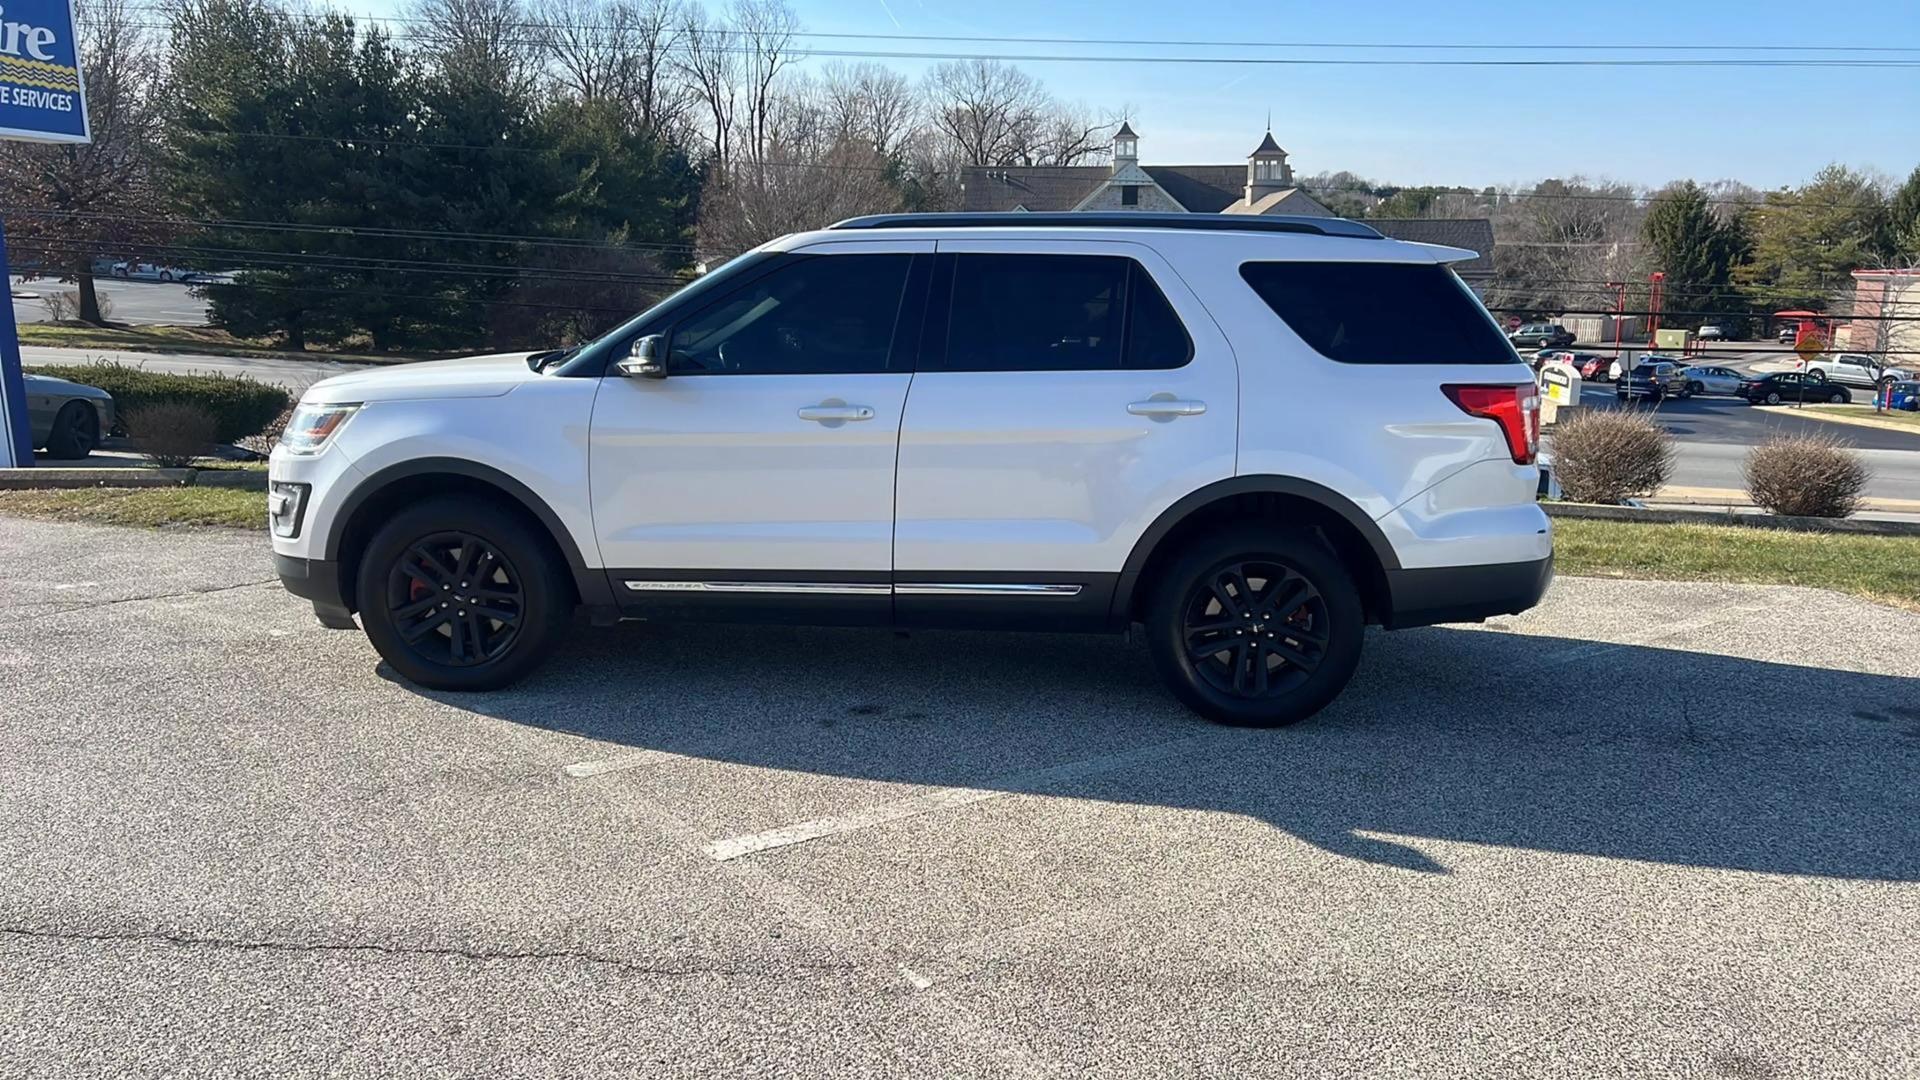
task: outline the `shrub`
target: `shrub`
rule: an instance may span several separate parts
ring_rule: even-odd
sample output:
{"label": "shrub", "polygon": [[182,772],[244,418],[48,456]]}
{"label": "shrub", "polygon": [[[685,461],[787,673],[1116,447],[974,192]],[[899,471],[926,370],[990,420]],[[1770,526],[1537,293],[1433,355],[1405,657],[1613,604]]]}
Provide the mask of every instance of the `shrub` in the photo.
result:
{"label": "shrub", "polygon": [[1749,493],[1756,504],[1778,515],[1831,518],[1846,517],[1856,511],[1871,469],[1841,441],[1822,435],[1776,436],[1751,450],[1744,468]]}
{"label": "shrub", "polygon": [[[63,290],[42,294],[41,303],[53,322],[66,322],[78,319],[80,310],[80,293],[76,290]],[[96,302],[101,320],[106,321],[113,311],[110,296],[96,293]]]}
{"label": "shrub", "polygon": [[125,422],[136,446],[149,461],[162,467],[182,467],[208,452],[217,431],[216,419],[208,410],[194,403],[177,401],[157,401],[125,413]]}
{"label": "shrub", "polygon": [[117,412],[124,416],[164,401],[197,405],[212,417],[216,428],[212,440],[229,443],[260,432],[293,403],[287,391],[248,378],[223,375],[183,375],[154,372],[122,364],[97,362],[81,365],[64,365],[36,368],[38,372],[98,387],[113,395]]}
{"label": "shrub", "polygon": [[1552,465],[1564,495],[1575,502],[1618,503],[1628,498],[1652,494],[1665,483],[1671,471],[1673,453],[1670,434],[1648,417],[1634,411],[1584,411],[1555,426],[1552,435]]}
{"label": "shrub", "polygon": [[235,444],[244,449],[265,456],[270,454],[280,438],[293,413],[294,406],[290,404],[275,419],[271,421],[257,433],[237,440]]}

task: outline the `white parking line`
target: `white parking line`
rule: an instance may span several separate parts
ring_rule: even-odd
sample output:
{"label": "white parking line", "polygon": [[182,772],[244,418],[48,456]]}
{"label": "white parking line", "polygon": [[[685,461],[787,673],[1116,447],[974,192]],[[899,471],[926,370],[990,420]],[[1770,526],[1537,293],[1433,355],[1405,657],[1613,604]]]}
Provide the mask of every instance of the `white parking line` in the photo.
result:
{"label": "white parking line", "polygon": [[637,768],[688,760],[686,755],[661,750],[644,750],[603,760],[572,763],[563,767],[562,772],[569,777],[586,778]]}
{"label": "white parking line", "polygon": [[979,787],[953,787],[913,796],[839,815],[833,815],[765,831],[714,840],[703,846],[714,860],[726,861],[757,853],[994,799],[1005,795],[1035,793],[1072,780],[1119,770],[1168,757],[1186,750],[1236,741],[1234,732],[1216,731],[1125,752],[1081,760],[1007,777]]}

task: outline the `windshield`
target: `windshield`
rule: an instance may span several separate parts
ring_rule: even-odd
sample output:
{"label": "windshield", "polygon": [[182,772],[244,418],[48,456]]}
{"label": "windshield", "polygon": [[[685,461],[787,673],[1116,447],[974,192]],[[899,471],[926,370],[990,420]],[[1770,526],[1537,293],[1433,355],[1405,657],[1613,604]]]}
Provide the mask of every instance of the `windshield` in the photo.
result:
{"label": "windshield", "polygon": [[714,290],[722,288],[748,270],[775,256],[756,250],[740,254],[695,279],[620,325],[569,351],[564,360],[550,365],[561,375],[596,375],[602,373],[610,360],[627,352],[633,339],[646,329],[658,327]]}

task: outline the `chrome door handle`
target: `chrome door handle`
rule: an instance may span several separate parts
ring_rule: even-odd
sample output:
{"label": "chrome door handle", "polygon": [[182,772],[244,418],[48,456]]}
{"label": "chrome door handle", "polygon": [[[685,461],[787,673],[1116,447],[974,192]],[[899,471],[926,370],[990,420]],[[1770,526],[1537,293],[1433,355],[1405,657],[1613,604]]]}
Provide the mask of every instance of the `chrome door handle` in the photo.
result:
{"label": "chrome door handle", "polygon": [[1176,417],[1202,415],[1206,410],[1206,404],[1202,401],[1175,399],[1171,397],[1156,396],[1147,400],[1130,403],[1126,410],[1131,414],[1161,420],[1168,420]]}
{"label": "chrome door handle", "polygon": [[853,421],[866,421],[874,418],[875,412],[872,407],[848,405],[839,403],[823,403],[818,405],[802,407],[796,412],[800,419],[832,425]]}

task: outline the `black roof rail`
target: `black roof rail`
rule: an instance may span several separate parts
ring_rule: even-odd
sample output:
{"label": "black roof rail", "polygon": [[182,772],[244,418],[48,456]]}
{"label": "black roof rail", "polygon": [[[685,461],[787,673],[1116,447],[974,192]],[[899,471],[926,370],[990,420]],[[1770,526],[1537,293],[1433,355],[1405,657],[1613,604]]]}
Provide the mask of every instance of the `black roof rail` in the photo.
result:
{"label": "black roof rail", "polygon": [[910,228],[980,228],[1003,227],[1086,228],[1126,228],[1306,234],[1349,238],[1384,239],[1381,233],[1362,223],[1345,219],[1279,215],[1266,216],[1192,213],[1120,212],[973,212],[880,214],[849,218],[827,227],[833,230],[852,230]]}

